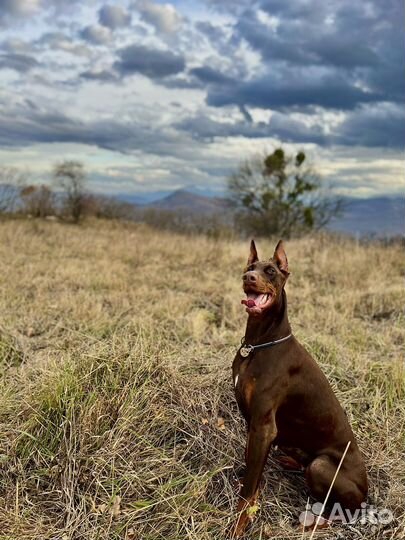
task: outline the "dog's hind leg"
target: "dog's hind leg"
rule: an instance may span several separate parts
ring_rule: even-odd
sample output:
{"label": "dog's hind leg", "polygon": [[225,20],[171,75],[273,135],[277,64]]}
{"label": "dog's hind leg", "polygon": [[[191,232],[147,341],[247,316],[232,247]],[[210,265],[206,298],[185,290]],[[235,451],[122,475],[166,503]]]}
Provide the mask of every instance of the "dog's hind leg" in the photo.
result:
{"label": "dog's hind leg", "polygon": [[283,470],[290,471],[299,472],[303,472],[304,468],[297,460],[290,456],[286,455],[281,455],[283,456],[276,456],[275,461],[280,465]]}
{"label": "dog's hind leg", "polygon": [[[330,502],[337,502],[341,504],[344,509],[353,510],[360,508],[362,502],[366,499],[367,493],[367,482],[365,474],[361,469],[349,468],[343,465],[336,478],[331,491]],[[309,464],[305,472],[307,482],[312,494],[318,501],[323,502],[334,477],[338,464],[327,455],[320,455]]]}

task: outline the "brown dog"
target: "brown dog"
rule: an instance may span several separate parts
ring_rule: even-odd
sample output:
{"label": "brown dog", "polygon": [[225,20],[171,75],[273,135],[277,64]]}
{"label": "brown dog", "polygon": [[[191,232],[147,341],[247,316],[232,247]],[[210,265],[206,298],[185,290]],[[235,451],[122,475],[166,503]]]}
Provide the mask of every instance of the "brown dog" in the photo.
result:
{"label": "brown dog", "polygon": [[247,423],[246,470],[240,494],[237,521],[232,531],[233,537],[241,537],[249,520],[249,508],[255,504],[260,480],[271,444],[278,445],[290,459],[305,468],[305,475],[311,494],[319,501],[323,503],[340,461],[349,441],[350,446],[334,483],[329,501],[340,503],[344,509],[358,509],[367,496],[367,478],[364,463],[345,413],[337,400],[329,383],[317,364],[292,335],[287,315],[287,302],[284,287],[289,274],[287,258],[281,240],[277,245],[273,258],[268,261],[259,261],[255,245],[252,239],[248,264],[243,275],[243,288],[248,298],[243,301],[249,314],[243,346],[239,350],[233,362],[233,375],[236,398],[240,409]]}

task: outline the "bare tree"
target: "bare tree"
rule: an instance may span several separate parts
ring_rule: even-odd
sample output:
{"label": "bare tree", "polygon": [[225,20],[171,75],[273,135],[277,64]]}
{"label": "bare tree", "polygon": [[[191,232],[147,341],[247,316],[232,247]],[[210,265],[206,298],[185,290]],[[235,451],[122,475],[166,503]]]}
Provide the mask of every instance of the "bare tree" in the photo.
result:
{"label": "bare tree", "polygon": [[12,167],[2,167],[0,170],[0,213],[5,212],[12,212],[16,210],[18,202],[20,190],[24,184],[26,179],[26,175],[16,168]]}
{"label": "bare tree", "polygon": [[20,193],[24,212],[38,218],[44,218],[55,213],[54,202],[54,195],[49,187],[45,185],[33,186],[35,185],[30,185],[23,188]]}
{"label": "bare tree", "polygon": [[86,178],[84,166],[81,162],[72,160],[66,160],[61,163],[55,165],[53,173],[55,184],[63,190],[63,207],[65,212],[74,223],[78,223],[83,215],[85,207],[86,194],[85,190]]}
{"label": "bare tree", "polygon": [[129,220],[133,218],[134,214],[134,207],[132,204],[121,201],[113,197],[101,195],[90,195],[87,200],[86,214],[92,215],[98,218],[111,219],[118,219]]}

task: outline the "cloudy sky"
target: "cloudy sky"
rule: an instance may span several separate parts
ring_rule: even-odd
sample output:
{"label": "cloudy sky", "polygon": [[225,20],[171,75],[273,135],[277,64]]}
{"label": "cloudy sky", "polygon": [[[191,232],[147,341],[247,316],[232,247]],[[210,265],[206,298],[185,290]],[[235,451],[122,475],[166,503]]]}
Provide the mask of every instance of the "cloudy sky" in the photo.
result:
{"label": "cloudy sky", "polygon": [[29,170],[35,181],[47,180],[53,163],[65,158],[83,160],[88,170],[92,189],[98,192],[144,194],[194,186],[214,194],[223,192],[226,178],[242,158],[273,148],[281,143],[289,150],[303,149],[338,193],[362,197],[403,192],[405,132],[404,5],[401,0],[293,0],[178,0],[168,4],[154,0],[124,0],[117,2],[98,0],[0,0],[0,163]]}

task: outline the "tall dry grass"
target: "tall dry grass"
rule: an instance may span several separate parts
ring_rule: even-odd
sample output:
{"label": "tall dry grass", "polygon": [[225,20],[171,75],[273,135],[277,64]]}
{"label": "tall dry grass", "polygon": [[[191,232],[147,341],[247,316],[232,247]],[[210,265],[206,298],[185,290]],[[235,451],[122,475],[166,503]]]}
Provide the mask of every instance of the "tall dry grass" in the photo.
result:
{"label": "tall dry grass", "polygon": [[[243,462],[244,428],[233,397],[230,366],[243,332],[246,317],[240,304],[241,292],[240,275],[247,256],[247,243],[176,235],[122,223],[88,223],[81,227],[42,222],[0,222],[0,354],[2,386],[0,401],[0,539],[168,540],[223,538],[236,504],[235,477]],[[391,510],[396,518],[389,525],[336,526],[318,536],[330,538],[405,538],[404,485],[405,384],[403,356],[404,330],[404,254],[399,246],[362,245],[325,236],[288,242],[287,249],[292,272],[287,288],[293,331],[322,366],[348,414],[365,455],[370,481],[370,503]],[[253,538],[299,539],[297,523],[308,497],[303,476],[282,472],[270,456],[264,479],[259,511],[249,534]],[[258,241],[261,256],[271,256],[275,240]]]}

